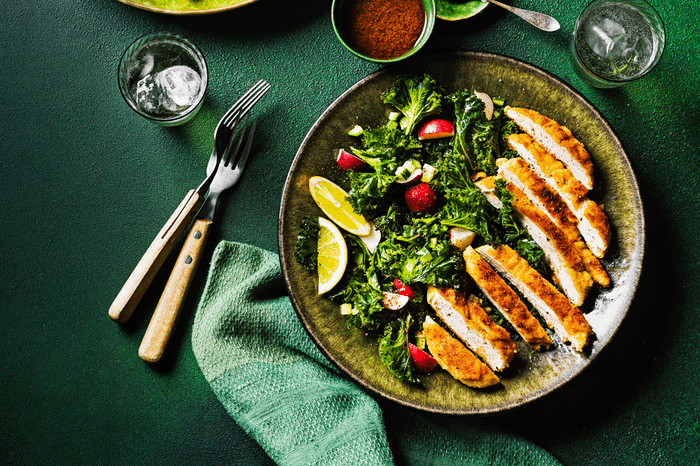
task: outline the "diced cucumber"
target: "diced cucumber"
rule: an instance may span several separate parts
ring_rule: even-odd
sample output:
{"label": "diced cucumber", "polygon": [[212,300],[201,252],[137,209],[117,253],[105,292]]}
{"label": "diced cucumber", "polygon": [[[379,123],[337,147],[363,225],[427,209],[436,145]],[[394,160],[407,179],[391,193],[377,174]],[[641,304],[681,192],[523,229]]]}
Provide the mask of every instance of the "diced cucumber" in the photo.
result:
{"label": "diced cucumber", "polygon": [[421,168],[420,162],[414,159],[409,159],[402,164],[402,165],[398,167],[395,173],[399,180],[404,181],[408,180],[408,179],[414,171]]}
{"label": "diced cucumber", "polygon": [[364,130],[360,125],[355,125],[348,131],[348,135],[353,136],[359,136],[363,134]]}
{"label": "diced cucumber", "polygon": [[401,181],[406,181],[413,171],[413,170],[409,168],[404,165],[398,167],[395,173],[398,179],[403,180]]}
{"label": "diced cucumber", "polygon": [[429,164],[424,164],[422,168],[423,173],[422,174],[421,181],[424,182],[428,182],[432,181],[438,170],[433,166]]}
{"label": "diced cucumber", "polygon": [[415,345],[419,348],[423,350],[427,349],[426,348],[426,342],[424,334],[421,332],[416,332],[415,337]]}
{"label": "diced cucumber", "polygon": [[498,106],[502,106],[505,104],[505,100],[501,98],[492,98],[494,105]]}

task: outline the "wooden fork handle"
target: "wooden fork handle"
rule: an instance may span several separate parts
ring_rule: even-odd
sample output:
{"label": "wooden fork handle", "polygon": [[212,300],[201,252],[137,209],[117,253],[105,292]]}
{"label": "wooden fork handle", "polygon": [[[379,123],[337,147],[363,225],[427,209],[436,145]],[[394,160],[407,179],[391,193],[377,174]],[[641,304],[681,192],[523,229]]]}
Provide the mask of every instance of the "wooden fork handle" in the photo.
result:
{"label": "wooden fork handle", "polygon": [[150,322],[139,349],[139,357],[146,362],[153,363],[159,361],[163,354],[177,321],[200,260],[212,222],[204,219],[196,219],[187,237]]}
{"label": "wooden fork handle", "polygon": [[109,309],[109,316],[116,322],[123,323],[127,321],[150,285],[162,265],[202,205],[204,200],[203,196],[197,194],[195,190],[190,190],[153,241],[140,260],[125,283]]}

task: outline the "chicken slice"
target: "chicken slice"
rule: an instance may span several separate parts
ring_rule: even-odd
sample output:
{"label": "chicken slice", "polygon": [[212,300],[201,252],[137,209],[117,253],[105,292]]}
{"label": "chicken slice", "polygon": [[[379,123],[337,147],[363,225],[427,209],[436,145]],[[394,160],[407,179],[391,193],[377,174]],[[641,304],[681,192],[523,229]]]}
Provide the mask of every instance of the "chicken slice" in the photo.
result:
{"label": "chicken slice", "polygon": [[[565,294],[574,306],[578,307],[582,305],[593,284],[592,278],[585,268],[578,252],[561,229],[556,226],[546,215],[535,208],[526,198],[522,192],[512,184],[508,184],[507,189],[515,195],[512,204],[516,218],[526,229],[535,242],[540,246],[553,273],[555,282],[561,286]],[[496,177],[486,177],[475,182],[476,186],[480,189],[490,203],[499,210],[502,206],[501,200],[494,193]]]}
{"label": "chicken slice", "polygon": [[464,294],[449,288],[440,289],[430,286],[427,290],[426,296],[428,304],[432,307],[445,325],[472,351],[477,354],[493,371],[501,371],[507,368],[517,351],[517,347],[506,330],[494,322],[488,314],[476,303],[465,298]]}
{"label": "chicken slice", "polygon": [[543,212],[563,231],[579,253],[584,266],[595,282],[604,287],[610,287],[610,278],[598,259],[591,251],[581,236],[578,219],[572,212],[560,195],[547,184],[528,164],[524,159],[517,157],[509,160],[499,166],[499,174],[505,179],[521,190],[532,204]]}
{"label": "chicken slice", "polygon": [[535,308],[543,316],[549,327],[553,329],[563,342],[570,342],[576,351],[581,351],[586,347],[593,337],[593,331],[582,312],[571,304],[568,299],[512,249],[503,244],[496,248],[487,245],[476,248],[477,253],[489,263],[498,272],[506,278]]}
{"label": "chicken slice", "polygon": [[470,351],[438,324],[428,316],[425,320],[423,330],[428,349],[439,365],[457,380],[466,385],[475,388],[483,388],[499,384],[499,379],[488,366],[481,361]]}
{"label": "chicken slice", "polygon": [[533,110],[522,108],[515,108],[507,106],[505,110],[506,115],[514,121],[527,133],[567,166],[577,180],[590,191],[593,186],[593,164],[589,154],[581,143],[576,139],[568,128],[560,125],[555,121]]}
{"label": "chicken slice", "polygon": [[477,285],[527,343],[535,349],[548,348],[552,343],[551,339],[537,320],[530,312],[518,296],[484,259],[470,246],[462,253],[466,263],[467,272]]}
{"label": "chicken slice", "polygon": [[611,235],[609,221],[599,205],[586,197],[586,189],[573,176],[569,170],[543,147],[526,134],[515,134],[508,137],[508,144],[513,149],[529,164],[530,168],[550,186],[554,192],[558,193],[578,221],[577,228],[594,255],[600,259],[604,256],[608,248]]}
{"label": "chicken slice", "polygon": [[552,188],[559,192],[563,199],[570,205],[578,203],[579,200],[587,195],[588,189],[577,180],[566,166],[549,152],[541,145],[534,141],[532,137],[526,133],[508,135],[507,141],[509,146],[518,153],[518,155],[527,161],[528,163],[537,174],[548,182]]}

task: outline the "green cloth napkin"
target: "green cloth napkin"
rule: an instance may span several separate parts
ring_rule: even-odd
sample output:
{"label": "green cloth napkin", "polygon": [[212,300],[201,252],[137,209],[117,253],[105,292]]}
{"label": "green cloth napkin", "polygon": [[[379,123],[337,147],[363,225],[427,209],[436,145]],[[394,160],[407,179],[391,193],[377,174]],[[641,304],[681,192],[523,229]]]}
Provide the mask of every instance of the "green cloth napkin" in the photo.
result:
{"label": "green cloth napkin", "polygon": [[335,368],[319,351],[301,325],[288,298],[277,255],[248,245],[223,241],[215,249],[206,283],[195,318],[192,338],[193,350],[203,373],[218,398],[236,422],[261,445],[273,461],[282,466],[379,465],[532,465],[543,466],[560,464],[552,456],[527,440],[509,433],[492,418],[469,419],[417,412],[382,400],[376,400]]}

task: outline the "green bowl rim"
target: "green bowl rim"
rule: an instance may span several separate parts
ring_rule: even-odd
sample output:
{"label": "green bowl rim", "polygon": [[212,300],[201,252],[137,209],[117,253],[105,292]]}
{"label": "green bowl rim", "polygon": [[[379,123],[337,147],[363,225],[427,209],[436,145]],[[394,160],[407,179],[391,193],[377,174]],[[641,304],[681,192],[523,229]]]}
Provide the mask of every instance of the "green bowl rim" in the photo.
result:
{"label": "green bowl rim", "polygon": [[417,53],[427,42],[432,34],[436,19],[436,7],[435,0],[420,0],[424,7],[426,14],[426,19],[423,30],[416,43],[411,50],[398,57],[390,59],[377,59],[369,57],[360,53],[355,50],[343,39],[336,21],[336,16],[339,16],[339,11],[346,0],[333,0],[331,8],[331,19],[334,31],[337,38],[344,47],[352,53],[357,56],[368,61],[378,63],[393,63],[401,61]]}

